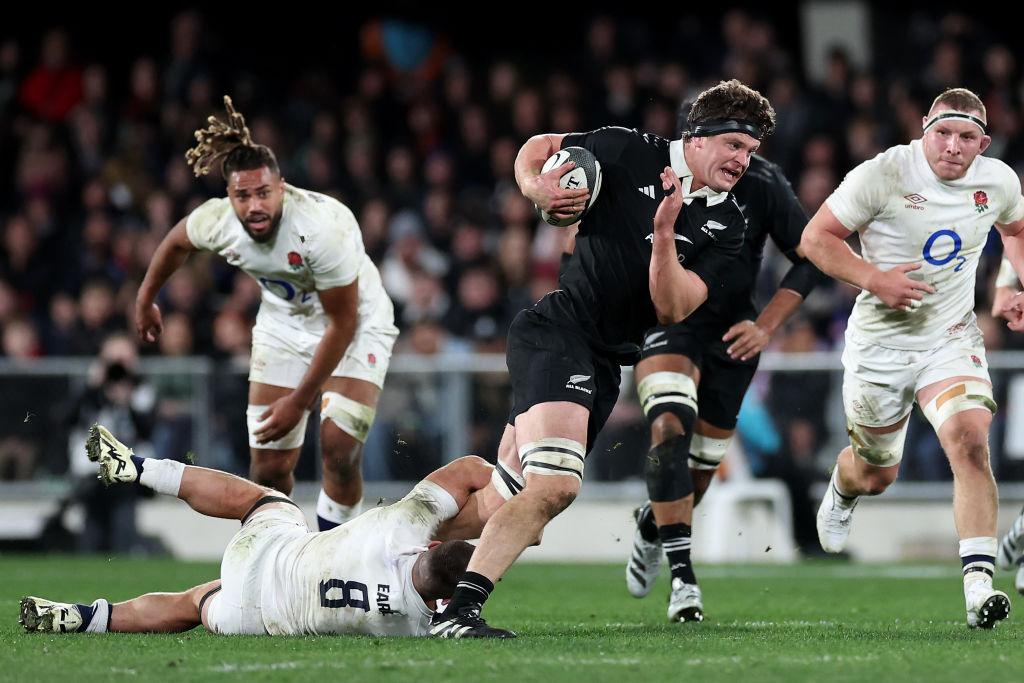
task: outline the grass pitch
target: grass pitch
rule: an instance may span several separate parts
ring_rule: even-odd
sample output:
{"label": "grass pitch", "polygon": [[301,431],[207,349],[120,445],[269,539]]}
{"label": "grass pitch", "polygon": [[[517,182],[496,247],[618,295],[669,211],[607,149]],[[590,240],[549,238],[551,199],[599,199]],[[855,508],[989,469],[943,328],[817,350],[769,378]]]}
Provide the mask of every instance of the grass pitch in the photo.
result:
{"label": "grass pitch", "polygon": [[705,681],[918,681],[1019,680],[1024,676],[1024,602],[1013,590],[1011,575],[999,574],[995,583],[1010,594],[1015,611],[991,632],[966,628],[961,583],[955,560],[941,565],[865,565],[812,561],[790,566],[757,565],[698,567],[708,617],[702,624],[669,624],[665,619],[668,585],[665,573],[650,597],[638,601],[626,593],[621,565],[523,565],[513,567],[484,609],[490,623],[515,630],[521,637],[507,642],[357,637],[216,637],[200,629],[176,635],[26,635],[17,623],[19,597],[30,594],[57,600],[88,602],[101,595],[115,602],[153,590],[180,590],[217,576],[218,565],[158,559],[0,556],[0,681],[53,680],[139,681],[175,678],[192,681],[333,679],[379,681]]}

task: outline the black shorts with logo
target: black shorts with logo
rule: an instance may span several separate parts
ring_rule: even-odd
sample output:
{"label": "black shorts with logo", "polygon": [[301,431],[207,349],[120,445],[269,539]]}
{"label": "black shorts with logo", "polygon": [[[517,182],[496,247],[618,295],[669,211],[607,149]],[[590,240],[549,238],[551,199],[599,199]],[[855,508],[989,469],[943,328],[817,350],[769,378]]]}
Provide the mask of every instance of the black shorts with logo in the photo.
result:
{"label": "black shorts with logo", "polygon": [[662,354],[674,354],[686,356],[700,369],[700,380],[698,386],[698,409],[699,417],[715,427],[730,430],[735,429],[737,418],[743,399],[758,366],[760,354],[746,361],[730,358],[726,350],[729,345],[720,339],[728,328],[716,329],[703,326],[699,329],[684,323],[654,327],[646,332],[641,353],[643,359]]}
{"label": "black shorts with logo", "polygon": [[518,313],[510,326],[506,356],[513,393],[513,405],[508,422],[514,426],[515,418],[537,404],[556,401],[566,401],[585,406],[590,412],[586,447],[588,451],[592,442],[607,420],[618,398],[621,375],[621,368],[615,360],[595,352],[582,336],[570,329],[555,324],[531,308]]}

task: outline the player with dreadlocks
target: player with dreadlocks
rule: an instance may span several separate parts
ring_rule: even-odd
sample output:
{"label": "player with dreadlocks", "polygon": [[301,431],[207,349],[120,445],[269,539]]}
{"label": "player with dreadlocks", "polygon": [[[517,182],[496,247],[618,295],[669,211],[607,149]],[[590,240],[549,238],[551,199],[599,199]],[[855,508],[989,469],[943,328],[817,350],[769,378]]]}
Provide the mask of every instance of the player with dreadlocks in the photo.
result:
{"label": "player with dreadlocks", "polygon": [[156,301],[159,290],[194,250],[215,252],[260,282],[262,297],[252,337],[247,418],[251,456],[250,476],[255,482],[290,494],[294,481],[293,472],[304,438],[309,411],[321,395],[323,486],[316,507],[321,530],[341,524],[359,513],[362,499],[361,451],[371,425],[397,333],[392,308],[378,272],[364,250],[359,227],[350,209],[331,197],[287,185],[272,150],[254,142],[244,119],[225,95],[226,123],[211,115],[208,127],[196,131],[197,144],[185,154],[197,177],[207,174],[217,163],[227,184],[227,197],[208,200],[179,222],[161,241],[136,298],[136,328],[143,341],[154,342],[162,331],[161,313]]}

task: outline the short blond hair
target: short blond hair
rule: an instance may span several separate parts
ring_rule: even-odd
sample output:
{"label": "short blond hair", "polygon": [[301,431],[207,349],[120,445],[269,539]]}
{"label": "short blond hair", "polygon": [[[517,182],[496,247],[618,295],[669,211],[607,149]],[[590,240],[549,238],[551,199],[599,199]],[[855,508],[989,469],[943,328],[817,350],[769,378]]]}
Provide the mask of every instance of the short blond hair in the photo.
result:
{"label": "short blond hair", "polygon": [[987,118],[986,109],[980,97],[970,90],[965,88],[949,88],[935,98],[929,110],[929,116],[940,105],[944,105],[956,111],[969,112],[975,111],[980,114],[979,118],[987,124]]}

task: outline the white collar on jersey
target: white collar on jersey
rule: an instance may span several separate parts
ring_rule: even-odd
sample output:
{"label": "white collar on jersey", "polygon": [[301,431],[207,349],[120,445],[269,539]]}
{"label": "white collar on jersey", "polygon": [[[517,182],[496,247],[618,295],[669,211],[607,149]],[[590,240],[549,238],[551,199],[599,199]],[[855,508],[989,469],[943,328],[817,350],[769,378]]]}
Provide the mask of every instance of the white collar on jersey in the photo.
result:
{"label": "white collar on jersey", "polygon": [[694,175],[686,163],[684,151],[684,143],[682,138],[669,142],[670,163],[672,168],[680,178],[685,203],[689,204],[692,198],[705,197],[707,206],[713,206],[724,202],[728,197],[728,192],[717,192],[707,186],[692,192],[690,190],[693,181]]}

